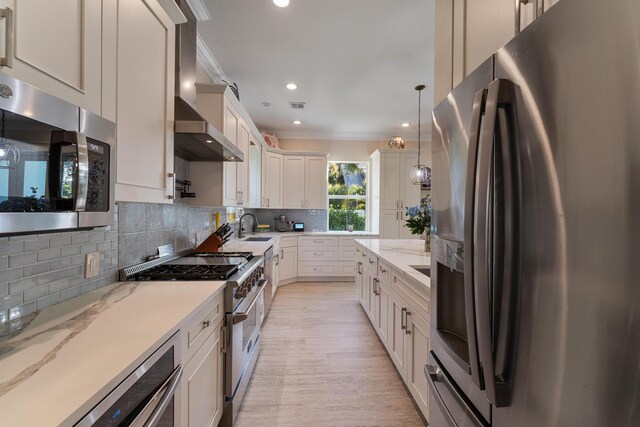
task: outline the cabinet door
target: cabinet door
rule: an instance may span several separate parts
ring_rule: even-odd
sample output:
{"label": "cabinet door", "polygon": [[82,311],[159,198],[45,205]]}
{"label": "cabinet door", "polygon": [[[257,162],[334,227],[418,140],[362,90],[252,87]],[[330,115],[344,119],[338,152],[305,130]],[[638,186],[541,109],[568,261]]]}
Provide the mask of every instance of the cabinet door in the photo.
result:
{"label": "cabinet door", "polygon": [[390,310],[389,305],[389,287],[380,283],[378,289],[379,294],[378,299],[376,317],[377,322],[376,327],[379,337],[388,349],[389,333],[389,314]]}
{"label": "cabinet door", "polygon": [[398,191],[400,183],[399,184],[400,159],[399,155],[395,153],[381,153],[380,158],[380,209],[400,209],[400,199]]}
{"label": "cabinet door", "polygon": [[[25,81],[69,102],[83,107],[97,114],[101,114],[102,25],[102,11],[101,2],[86,0],[45,1],[37,0],[0,0],[0,7],[13,9],[13,21],[13,54],[5,50],[1,53],[12,61],[11,67],[2,67],[3,72]],[[103,66],[116,68],[115,62]],[[145,37],[141,34],[138,39]]]}
{"label": "cabinet door", "polygon": [[262,166],[263,162],[262,149],[260,145],[255,140],[251,140],[249,148],[249,187],[248,192],[249,207],[256,208],[261,208],[261,197],[262,193],[261,189],[262,175]]}
{"label": "cabinet door", "polygon": [[363,264],[362,271],[362,283],[361,304],[364,309],[368,317],[369,315],[369,309],[371,289],[371,276]]}
{"label": "cabinet door", "polygon": [[515,8],[513,0],[486,0],[481,2],[471,1],[466,1],[465,28],[465,76],[468,75],[493,54],[497,50],[513,38],[515,34]]}
{"label": "cabinet door", "polygon": [[398,370],[404,379],[406,375],[406,343],[404,323],[404,314],[403,309],[408,306],[394,291],[390,291],[389,318],[390,322],[389,327],[389,353]]}
{"label": "cabinet door", "polygon": [[359,301],[361,301],[362,289],[363,283],[362,268],[362,264],[359,260],[355,262],[356,266],[356,272],[355,281],[356,293],[358,297]]}
{"label": "cabinet door", "polygon": [[239,121],[238,132],[238,147],[243,152],[245,160],[242,162],[237,163],[237,201],[238,205],[243,206],[248,204],[249,172],[249,164],[250,162],[249,153],[250,133],[244,121]]}
{"label": "cabinet door", "polygon": [[284,247],[280,249],[280,279],[285,280],[297,277],[298,273],[298,260],[297,247]]}
{"label": "cabinet door", "polygon": [[312,209],[327,209],[328,190],[327,163],[327,156],[306,156],[305,159],[305,208]]}
{"label": "cabinet door", "polygon": [[424,366],[428,363],[429,341],[429,325],[423,317],[413,312],[409,312],[407,316],[407,333],[406,338],[407,362],[407,375],[405,382],[423,414],[427,417],[429,397],[428,399],[429,387],[424,372]]}
{"label": "cabinet door", "polygon": [[221,350],[221,336],[220,327],[211,335],[184,368],[182,383],[182,398],[181,425],[193,427],[211,427],[217,425],[222,416],[224,395],[223,380],[224,376],[223,367],[223,354]]}
{"label": "cabinet door", "polygon": [[118,12],[117,132],[116,201],[155,202],[172,203],[175,191],[173,172],[173,133],[175,26],[156,0],[119,1]]}
{"label": "cabinet door", "polygon": [[283,160],[284,164],[283,169],[283,208],[304,208],[305,196],[305,156],[299,156],[285,155]]}
{"label": "cabinet door", "polygon": [[380,212],[379,234],[380,239],[399,239],[399,224],[400,210],[384,210]]}
{"label": "cabinet door", "polygon": [[370,319],[372,324],[375,328],[378,322],[378,315],[377,317],[378,312],[379,302],[377,294],[377,290],[378,284],[377,278],[372,276],[370,280],[371,282],[371,286],[370,291],[368,295],[369,300],[367,305],[368,307],[367,313]]}
{"label": "cabinet door", "polygon": [[283,155],[274,153],[267,151],[265,155],[265,166],[263,176],[263,207],[270,208],[282,208],[282,190],[283,168]]}
{"label": "cabinet door", "polygon": [[417,160],[417,154],[400,154],[400,172],[399,180],[400,202],[400,207],[403,211],[408,207],[419,204],[420,200],[420,185],[413,184],[410,177],[411,170],[416,164]]}
{"label": "cabinet door", "polygon": [[[238,201],[238,187],[237,183],[238,163],[236,162],[223,162],[223,206],[235,206]],[[239,115],[229,103],[225,102],[223,121],[224,134],[234,145],[238,145],[239,125],[240,120]]]}

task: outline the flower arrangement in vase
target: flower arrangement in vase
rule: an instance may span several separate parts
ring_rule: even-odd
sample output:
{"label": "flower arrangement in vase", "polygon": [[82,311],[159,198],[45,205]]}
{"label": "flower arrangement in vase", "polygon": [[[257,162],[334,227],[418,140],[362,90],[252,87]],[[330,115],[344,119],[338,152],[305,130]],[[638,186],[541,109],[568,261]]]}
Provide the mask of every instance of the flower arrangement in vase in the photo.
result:
{"label": "flower arrangement in vase", "polygon": [[426,195],[421,201],[419,205],[406,208],[406,213],[408,218],[406,221],[406,225],[414,235],[420,235],[425,234],[425,251],[430,253],[430,235],[431,217],[432,209],[430,196]]}

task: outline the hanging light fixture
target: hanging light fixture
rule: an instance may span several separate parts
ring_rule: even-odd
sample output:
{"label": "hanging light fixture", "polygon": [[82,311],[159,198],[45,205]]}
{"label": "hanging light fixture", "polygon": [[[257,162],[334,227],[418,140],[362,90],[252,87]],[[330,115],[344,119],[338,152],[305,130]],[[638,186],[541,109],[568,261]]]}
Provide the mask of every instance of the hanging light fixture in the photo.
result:
{"label": "hanging light fixture", "polygon": [[388,142],[388,143],[389,148],[402,149],[406,148],[405,147],[405,143],[403,139],[399,136],[394,136]]}
{"label": "hanging light fixture", "polygon": [[431,176],[431,169],[424,165],[420,163],[421,145],[421,91],[427,86],[423,85],[419,85],[414,88],[418,93],[418,157],[416,165],[412,167],[410,174],[411,179],[414,184],[422,185],[423,184],[430,186]]}

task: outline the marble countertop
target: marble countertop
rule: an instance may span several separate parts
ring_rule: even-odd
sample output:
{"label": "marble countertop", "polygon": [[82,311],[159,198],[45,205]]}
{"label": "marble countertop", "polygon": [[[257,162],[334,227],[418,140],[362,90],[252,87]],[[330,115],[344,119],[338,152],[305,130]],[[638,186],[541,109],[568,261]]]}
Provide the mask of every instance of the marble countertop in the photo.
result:
{"label": "marble countertop", "polygon": [[[331,232],[267,232],[248,234],[244,239],[232,240],[225,244],[223,248],[224,251],[235,251],[252,252],[255,254],[262,254],[276,243],[281,237],[294,236],[352,236],[356,238],[366,238],[366,236],[377,236],[377,233],[367,232],[348,232],[335,231]],[[269,237],[270,240],[262,242],[250,241],[246,241],[246,239],[251,237]]]}
{"label": "marble countertop", "polygon": [[408,239],[395,240],[391,239],[357,239],[356,243],[375,254],[381,259],[390,264],[407,279],[430,288],[430,278],[410,266],[430,267],[431,263],[430,254],[424,251],[425,245],[424,240]]}
{"label": "marble countertop", "polygon": [[0,412],[3,425],[20,426],[73,425],[113,389],[183,325],[194,311],[208,303],[224,288],[225,282],[220,281],[188,282],[122,282],[113,284],[35,313],[22,319],[22,328],[14,331],[5,330],[0,340]]}

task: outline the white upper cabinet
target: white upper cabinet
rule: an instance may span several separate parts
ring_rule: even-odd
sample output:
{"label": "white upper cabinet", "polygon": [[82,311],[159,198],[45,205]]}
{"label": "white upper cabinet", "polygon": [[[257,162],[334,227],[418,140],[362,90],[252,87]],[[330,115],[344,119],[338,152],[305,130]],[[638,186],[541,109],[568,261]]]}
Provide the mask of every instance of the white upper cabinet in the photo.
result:
{"label": "white upper cabinet", "polygon": [[116,201],[126,201],[172,203],[175,191],[175,179],[173,175],[173,134],[175,26],[156,0],[129,0],[110,3],[117,8],[117,51],[118,55],[117,84],[117,138]]}
{"label": "white upper cabinet", "polygon": [[261,201],[262,191],[261,187],[262,177],[262,148],[255,137],[252,136],[250,142],[248,158],[249,164],[249,202],[248,206],[252,208],[261,208]]}
{"label": "white upper cabinet", "polygon": [[482,63],[489,58],[492,54],[515,36],[515,2],[511,0],[485,0],[481,2],[475,1],[466,2],[465,52],[465,76],[469,74]]}
{"label": "white upper cabinet", "polygon": [[283,182],[283,208],[293,208],[300,209],[305,207],[305,156],[284,155]]}
{"label": "white upper cabinet", "polygon": [[327,209],[328,195],[328,173],[327,156],[305,156],[305,177],[304,181],[305,195],[305,208],[312,209]]}
{"label": "white upper cabinet", "polygon": [[244,155],[244,161],[237,163],[237,204],[240,206],[248,205],[249,200],[249,166],[250,160],[249,155],[250,133],[244,121],[240,120],[238,126],[238,146]]}
{"label": "white upper cabinet", "polygon": [[380,158],[380,209],[400,209],[399,190],[399,182],[400,160],[398,153],[381,153]]}
{"label": "white upper cabinet", "polygon": [[283,208],[310,209],[327,209],[327,156],[291,155],[285,154],[284,159],[283,182]]}
{"label": "white upper cabinet", "polygon": [[263,156],[262,200],[262,208],[282,208],[283,198],[282,199],[283,181],[283,155],[265,150]]}
{"label": "white upper cabinet", "polygon": [[[237,177],[238,171],[238,164],[235,162],[223,162],[223,200],[222,204],[225,206],[235,206],[238,202],[239,197]],[[238,146],[240,119],[239,115],[235,108],[229,103],[225,101],[224,110],[224,129],[223,133],[234,145]]]}
{"label": "white upper cabinet", "polygon": [[[8,16],[0,21],[0,25],[3,36],[0,43],[1,54],[8,65],[1,68],[3,72],[33,85],[69,102],[87,109],[97,114],[101,115],[102,21],[102,2],[86,0],[65,0],[53,1],[31,0],[0,0],[0,6]],[[13,39],[4,37],[5,30],[9,32]],[[114,67],[114,63],[104,65]]]}

